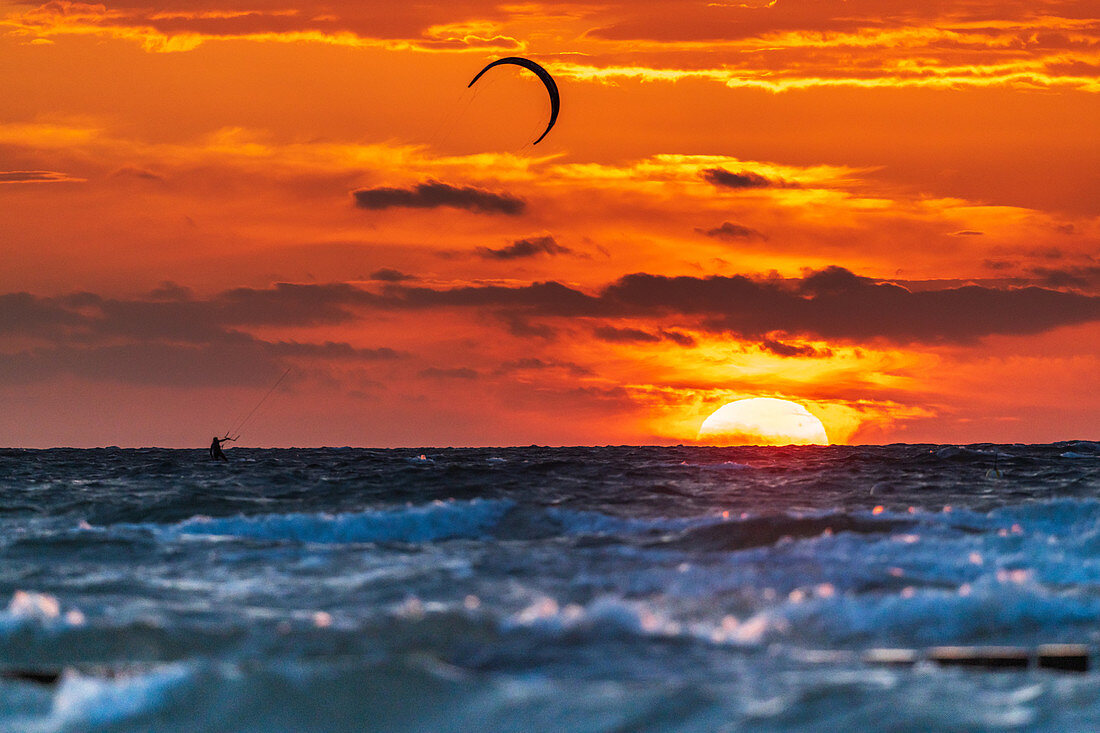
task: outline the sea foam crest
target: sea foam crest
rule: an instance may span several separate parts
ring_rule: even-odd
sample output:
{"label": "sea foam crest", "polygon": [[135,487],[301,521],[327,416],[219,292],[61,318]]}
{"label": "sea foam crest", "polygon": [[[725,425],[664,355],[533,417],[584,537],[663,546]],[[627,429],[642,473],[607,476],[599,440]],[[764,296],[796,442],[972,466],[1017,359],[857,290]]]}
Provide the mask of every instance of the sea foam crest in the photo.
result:
{"label": "sea foam crest", "polygon": [[773,619],[767,611],[742,619],[727,614],[718,619],[677,620],[656,605],[610,596],[597,599],[586,605],[571,603],[563,606],[549,596],[538,596],[526,607],[502,622],[505,629],[524,627],[554,635],[582,631],[595,634],[633,634],[653,637],[698,639],[708,643],[753,646],[762,643],[771,633],[786,629],[783,619]]}
{"label": "sea foam crest", "polygon": [[70,671],[66,672],[54,698],[50,722],[57,726],[49,729],[86,729],[118,725],[168,704],[174,690],[191,681],[195,673],[184,664],[172,664],[143,675],[133,676],[123,675],[116,679],[103,679],[81,675]]}
{"label": "sea foam crest", "polygon": [[424,542],[448,539],[484,537],[513,505],[511,501],[474,499],[469,501],[438,501],[425,505],[346,514],[302,513],[224,517],[218,518],[194,517],[171,527],[168,533],[174,536],[186,535],[221,536],[327,544],[374,542]]}
{"label": "sea foam crest", "polygon": [[563,531],[568,534],[634,534],[655,531],[678,531],[696,526],[704,526],[721,521],[717,516],[709,515],[686,518],[669,518],[665,517],[647,518],[620,517],[593,511],[565,509],[553,507],[546,509],[546,515],[561,525]]}
{"label": "sea foam crest", "polygon": [[22,621],[30,620],[42,622],[53,622],[59,620],[71,626],[80,626],[86,621],[84,615],[79,609],[71,608],[62,615],[62,607],[60,601],[55,597],[49,594],[30,591],[16,590],[8,604],[6,611],[0,618],[6,617],[13,620]]}

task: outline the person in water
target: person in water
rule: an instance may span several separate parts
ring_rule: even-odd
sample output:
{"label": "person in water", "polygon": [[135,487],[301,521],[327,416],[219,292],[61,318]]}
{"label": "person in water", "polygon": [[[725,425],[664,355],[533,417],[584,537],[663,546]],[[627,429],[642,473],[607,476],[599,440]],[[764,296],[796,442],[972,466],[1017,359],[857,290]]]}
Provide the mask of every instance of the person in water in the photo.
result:
{"label": "person in water", "polygon": [[213,460],[219,460],[228,462],[228,459],[223,452],[221,448],[221,442],[231,442],[237,439],[228,437],[220,438],[214,436],[209,450],[210,458]]}

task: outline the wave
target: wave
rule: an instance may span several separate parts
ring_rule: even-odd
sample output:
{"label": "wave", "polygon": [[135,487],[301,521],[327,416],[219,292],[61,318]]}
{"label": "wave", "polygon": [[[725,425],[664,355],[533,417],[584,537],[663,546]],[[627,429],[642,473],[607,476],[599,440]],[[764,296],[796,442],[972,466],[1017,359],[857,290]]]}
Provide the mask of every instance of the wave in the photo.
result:
{"label": "wave", "polygon": [[198,516],[167,527],[157,526],[159,533],[175,538],[187,536],[227,537],[323,544],[386,542],[419,543],[461,538],[476,539],[487,537],[491,530],[514,505],[512,501],[475,499],[467,501],[437,501],[427,505],[342,514],[314,513],[296,513],[213,518]]}
{"label": "wave", "polygon": [[899,530],[912,528],[917,522],[910,519],[874,518],[848,514],[835,514],[815,517],[780,516],[750,517],[691,528],[672,538],[661,538],[658,542],[660,546],[672,549],[686,549],[708,552],[726,552],[774,545],[782,541],[804,539],[845,532],[860,534],[888,534]]}
{"label": "wave", "polygon": [[679,531],[695,525],[712,523],[720,520],[712,515],[682,518],[653,517],[649,518],[622,517],[595,511],[574,510],[551,507],[545,510],[547,518],[559,525],[561,533],[569,535],[594,534],[641,534],[651,532]]}

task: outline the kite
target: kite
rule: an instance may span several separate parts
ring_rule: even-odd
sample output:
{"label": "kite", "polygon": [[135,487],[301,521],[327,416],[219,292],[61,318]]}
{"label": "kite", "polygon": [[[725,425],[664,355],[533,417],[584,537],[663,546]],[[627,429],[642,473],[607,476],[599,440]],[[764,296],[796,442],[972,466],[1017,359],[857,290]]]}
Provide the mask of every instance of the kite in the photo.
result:
{"label": "kite", "polygon": [[556,121],[560,108],[560,98],[557,86],[552,76],[538,63],[522,57],[505,57],[490,63],[479,72],[468,85],[468,88],[473,86],[485,72],[496,66],[508,64],[517,65],[529,70],[538,76],[545,86],[550,96],[551,108],[550,118],[546,128],[533,144],[537,144],[550,132]]}

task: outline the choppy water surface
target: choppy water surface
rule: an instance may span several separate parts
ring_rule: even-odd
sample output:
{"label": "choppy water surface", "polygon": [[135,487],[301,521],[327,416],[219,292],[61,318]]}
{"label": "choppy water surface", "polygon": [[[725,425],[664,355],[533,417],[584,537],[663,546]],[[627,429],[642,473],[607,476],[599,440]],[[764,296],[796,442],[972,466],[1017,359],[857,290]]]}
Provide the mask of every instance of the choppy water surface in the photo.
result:
{"label": "choppy water surface", "polygon": [[1094,730],[1100,727],[1100,673],[986,672],[921,665],[909,668],[868,666],[858,653],[870,647],[1071,642],[1100,646],[1100,443],[1076,442],[1042,446],[927,446],[767,448],[590,448],[230,450],[230,464],[211,463],[200,450],[0,450],[0,669],[66,670],[56,685],[0,678],[0,731],[338,731],[925,730]]}

